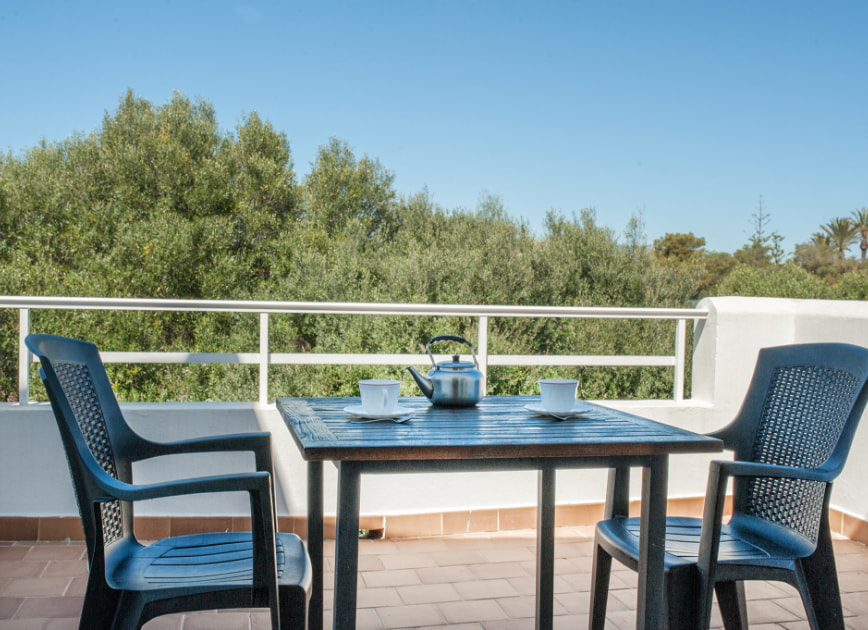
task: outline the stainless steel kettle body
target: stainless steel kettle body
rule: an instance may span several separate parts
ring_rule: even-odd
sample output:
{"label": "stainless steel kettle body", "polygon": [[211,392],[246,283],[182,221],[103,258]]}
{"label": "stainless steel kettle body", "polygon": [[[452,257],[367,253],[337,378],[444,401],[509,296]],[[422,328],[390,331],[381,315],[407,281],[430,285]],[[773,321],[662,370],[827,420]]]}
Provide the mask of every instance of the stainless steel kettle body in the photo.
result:
{"label": "stainless steel kettle body", "polygon": [[[484,394],[483,379],[472,344],[463,338],[450,335],[445,335],[432,338],[425,347],[433,366],[425,378],[413,367],[407,368],[422,392],[435,405],[453,407],[473,406],[480,401]],[[461,362],[459,355],[453,355],[452,360],[435,364],[430,347],[433,342],[452,341],[467,344],[471,349],[472,362]]]}

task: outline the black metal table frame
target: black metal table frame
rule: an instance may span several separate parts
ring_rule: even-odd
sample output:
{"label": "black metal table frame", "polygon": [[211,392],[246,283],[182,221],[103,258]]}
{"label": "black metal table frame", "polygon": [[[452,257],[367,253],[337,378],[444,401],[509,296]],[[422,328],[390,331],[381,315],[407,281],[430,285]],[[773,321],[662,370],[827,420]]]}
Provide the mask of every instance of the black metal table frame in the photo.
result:
{"label": "black metal table frame", "polygon": [[[336,543],[335,547],[334,630],[355,629],[358,570],[358,531],[362,475],[379,473],[472,472],[527,470],[538,470],[537,556],[536,567],[536,629],[549,630],[553,627],[555,496],[557,469],[610,468],[604,518],[627,513],[629,506],[629,468],[642,467],[641,521],[637,603],[637,629],[662,629],[664,622],[663,560],[669,458],[667,452],[653,455],[593,456],[558,458],[535,458],[470,460],[464,459],[436,460],[334,461],[339,470]],[[321,630],[323,625],[323,460],[307,461],[308,483],[308,549],[313,567],[313,583],[309,611],[309,629]]]}

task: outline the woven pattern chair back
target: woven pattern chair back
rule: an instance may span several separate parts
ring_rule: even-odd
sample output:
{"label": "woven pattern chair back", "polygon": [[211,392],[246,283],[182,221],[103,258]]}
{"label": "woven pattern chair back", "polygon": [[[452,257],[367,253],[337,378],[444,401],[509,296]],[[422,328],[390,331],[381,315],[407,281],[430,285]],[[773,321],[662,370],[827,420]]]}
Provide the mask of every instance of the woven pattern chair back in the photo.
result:
{"label": "woven pattern chair back", "polygon": [[[862,385],[860,378],[846,370],[814,365],[778,367],[773,373],[758,423],[753,446],[752,461],[811,469],[822,465],[832,454],[845,427]],[[827,483],[788,479],[754,478],[748,480],[745,513],[785,526],[798,532],[813,542],[817,540],[821,513],[823,509]]]}
{"label": "woven pattern chair back", "polygon": [[[74,414],[74,419],[86,442],[91,453],[103,470],[114,478],[118,478],[118,471],[105,417],[89,370],[86,364],[67,360],[57,360],[52,364],[65,397]],[[122,511],[118,500],[101,504],[101,512],[104,543],[109,544],[123,536]]]}

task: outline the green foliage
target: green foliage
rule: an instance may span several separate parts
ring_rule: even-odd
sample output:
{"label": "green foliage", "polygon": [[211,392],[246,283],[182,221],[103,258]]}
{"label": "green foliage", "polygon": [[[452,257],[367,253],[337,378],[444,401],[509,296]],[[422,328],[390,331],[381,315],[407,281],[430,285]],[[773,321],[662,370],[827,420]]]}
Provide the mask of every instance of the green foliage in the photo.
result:
{"label": "green foliage", "polygon": [[823,280],[793,263],[762,268],[747,265],[739,265],[717,285],[717,295],[777,297],[811,299],[825,299],[833,297],[832,291]]}
{"label": "green foliage", "polygon": [[[348,144],[332,137],[319,151],[307,178],[297,183],[288,139],[253,112],[231,132],[220,131],[211,104],[176,95],[158,107],[128,91],[95,133],[33,148],[20,157],[0,156],[0,294],[23,295],[287,300],[292,301],[678,307],[706,294],[865,298],[868,288],[864,271],[841,274],[838,292],[798,265],[777,265],[774,244],[762,230],[767,217],[760,206],[757,246],[764,269],[736,265],[733,257],[705,252],[700,236],[668,234],[652,248],[645,247],[640,216],[631,218],[622,244],[611,229],[599,225],[593,208],[568,216],[549,211],[545,233],[540,239],[509,217],[499,196],[483,195],[474,209],[447,210],[435,204],[426,190],[402,199],[393,189],[394,175],[368,155],[358,159]],[[33,313],[32,330],[89,338],[106,350],[202,352],[258,352],[258,317],[248,314],[118,312],[46,310]],[[433,335],[449,333],[475,339],[476,321],[470,318],[438,318],[277,315],[270,317],[269,346],[274,352],[419,353]],[[570,319],[490,319],[489,352],[497,354],[661,355],[673,352],[674,322]],[[258,368],[241,365],[108,365],[121,400],[250,400],[258,398]],[[652,398],[672,396],[672,373],[670,368],[491,368],[489,393],[535,393],[538,377],[557,375],[580,378],[584,395],[594,398]],[[355,395],[357,380],[368,377],[402,378],[404,395],[418,391],[402,368],[393,366],[277,366],[269,371],[269,395]],[[0,399],[17,397],[17,312],[1,311],[0,316]]]}
{"label": "green foliage", "polygon": [[657,257],[664,260],[669,259],[682,262],[686,262],[701,256],[706,243],[705,239],[701,237],[697,237],[691,232],[686,234],[680,233],[668,233],[662,238],[654,241],[654,247]]}
{"label": "green foliage", "polygon": [[392,187],[394,176],[377,161],[367,157],[357,160],[349,146],[333,137],[326,146],[321,148],[305,183],[305,219],[314,226],[332,236],[339,233],[352,223],[359,222],[367,234],[390,231],[392,217],[390,209],[396,195]]}
{"label": "green foliage", "polygon": [[864,207],[857,210],[852,213],[852,222],[854,233],[857,237],[860,243],[861,259],[864,262],[868,253],[868,208]]}
{"label": "green foliage", "polygon": [[853,221],[847,217],[842,218],[834,218],[825,225],[821,226],[823,231],[829,239],[829,242],[833,244],[839,257],[843,259],[846,251],[858,238],[856,227]]}
{"label": "green foliage", "polygon": [[766,267],[772,264],[781,265],[784,261],[784,252],[782,246],[783,237],[776,232],[767,233],[768,227],[772,217],[766,212],[762,195],[761,194],[757,208],[757,212],[752,215],[754,226],[754,231],[750,238],[748,243],[733,254],[737,263],[757,267]]}
{"label": "green foliage", "polygon": [[835,288],[837,298],[848,300],[868,300],[868,268],[863,267],[858,269],[848,272],[841,276],[840,280]]}

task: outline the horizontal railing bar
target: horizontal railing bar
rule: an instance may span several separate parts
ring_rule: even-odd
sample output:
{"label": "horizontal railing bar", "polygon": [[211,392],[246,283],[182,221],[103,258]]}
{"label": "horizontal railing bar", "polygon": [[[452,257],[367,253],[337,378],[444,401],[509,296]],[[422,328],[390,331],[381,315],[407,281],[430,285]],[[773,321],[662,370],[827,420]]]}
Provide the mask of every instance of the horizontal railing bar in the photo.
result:
{"label": "horizontal railing bar", "polygon": [[622,356],[588,355],[578,356],[562,355],[555,356],[533,355],[489,355],[488,360],[489,365],[500,366],[646,366],[662,366],[671,367],[675,365],[675,358],[671,356]]}
{"label": "horizontal railing bar", "polygon": [[261,358],[259,353],[196,353],[174,352],[99,352],[104,363],[177,364],[189,363],[196,364],[258,364]]}
{"label": "horizontal railing bar", "polygon": [[298,364],[310,365],[317,364],[346,365],[410,365],[431,364],[427,354],[337,354],[315,353],[274,353],[269,355],[269,363],[275,365]]}
{"label": "horizontal railing bar", "polygon": [[398,304],[392,303],[343,303],[212,300],[187,300],[165,299],[57,297],[32,296],[0,296],[0,308],[167,311],[182,312],[284,313],[299,314],[396,315],[477,316],[496,317],[570,317],[636,319],[684,319],[699,320],[708,318],[708,311],[686,308],[635,308],[481,305]]}
{"label": "horizontal railing bar", "polygon": [[[670,356],[561,355],[488,355],[488,365],[493,366],[657,366],[671,367],[675,365],[675,358]],[[319,353],[274,353],[269,355],[268,363],[274,365],[410,365],[431,364],[427,354],[341,354]],[[159,364],[258,364],[261,359],[260,353],[195,353],[173,352],[106,352],[99,353],[104,363]],[[470,360],[469,355],[461,360]],[[34,356],[32,362],[39,362]]]}

